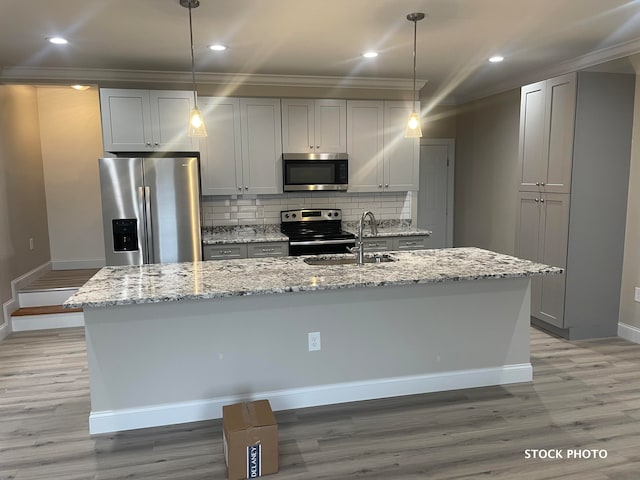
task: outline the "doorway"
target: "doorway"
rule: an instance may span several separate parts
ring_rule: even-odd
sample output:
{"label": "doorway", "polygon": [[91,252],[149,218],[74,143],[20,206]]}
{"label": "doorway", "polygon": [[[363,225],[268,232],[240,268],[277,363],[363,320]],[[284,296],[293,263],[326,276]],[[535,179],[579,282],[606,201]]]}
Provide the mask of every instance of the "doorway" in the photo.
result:
{"label": "doorway", "polygon": [[453,211],[455,142],[453,138],[441,139],[427,139],[423,138],[420,142],[420,152],[419,187],[417,203],[417,214],[418,227],[432,231],[428,244],[429,248],[447,248],[453,246]]}

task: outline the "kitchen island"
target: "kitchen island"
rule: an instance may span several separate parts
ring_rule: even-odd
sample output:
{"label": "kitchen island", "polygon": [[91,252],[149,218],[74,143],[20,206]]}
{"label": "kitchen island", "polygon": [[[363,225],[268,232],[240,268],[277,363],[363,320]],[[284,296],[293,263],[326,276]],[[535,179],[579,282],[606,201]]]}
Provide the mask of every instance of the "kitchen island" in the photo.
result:
{"label": "kitchen island", "polygon": [[[275,410],[532,380],[529,347],[530,276],[561,273],[560,269],[475,248],[388,252],[395,262],[362,265],[308,265],[303,257],[293,257],[104,268],[64,304],[68,307],[84,307],[91,400],[90,432],[100,433],[201,420],[221,417],[222,405],[250,399],[268,398]],[[307,336],[313,331],[321,334],[320,350],[309,352]]]}

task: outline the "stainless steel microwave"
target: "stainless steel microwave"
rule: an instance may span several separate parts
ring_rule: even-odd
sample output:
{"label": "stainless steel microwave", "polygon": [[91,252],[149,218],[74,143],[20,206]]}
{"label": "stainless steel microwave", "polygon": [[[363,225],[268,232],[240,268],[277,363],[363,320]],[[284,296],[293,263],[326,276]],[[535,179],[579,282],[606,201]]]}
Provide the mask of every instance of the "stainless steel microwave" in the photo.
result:
{"label": "stainless steel microwave", "polygon": [[346,191],[348,187],[348,155],[344,153],[284,153],[283,157],[283,191],[304,191],[323,190]]}

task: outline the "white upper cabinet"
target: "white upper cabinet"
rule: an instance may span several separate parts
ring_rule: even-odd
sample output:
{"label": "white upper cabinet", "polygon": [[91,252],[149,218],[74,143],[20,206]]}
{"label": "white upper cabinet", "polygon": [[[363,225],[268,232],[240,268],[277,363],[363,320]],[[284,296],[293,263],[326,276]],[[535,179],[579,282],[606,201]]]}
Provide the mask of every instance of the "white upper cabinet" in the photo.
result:
{"label": "white upper cabinet", "polygon": [[202,195],[229,195],[243,193],[244,187],[242,173],[241,131],[240,110],[240,98],[210,97],[201,97],[199,103],[207,130],[208,136],[200,141],[201,189]]}
{"label": "white upper cabinet", "polygon": [[[417,191],[419,184],[419,138],[404,138],[408,118],[413,110],[411,102],[396,102],[384,101],[384,191]],[[416,104],[416,111],[420,111],[419,104]]]}
{"label": "white upper cabinet", "polygon": [[558,193],[570,193],[576,106],[577,76],[573,73],[522,87],[521,95],[519,161],[520,159],[520,191],[540,191]]}
{"label": "white upper cabinet", "polygon": [[349,184],[348,191],[353,192],[377,192],[382,190],[383,186],[383,131],[384,105],[382,101],[350,100],[347,104],[347,152],[349,156]]}
{"label": "white upper cabinet", "polygon": [[264,194],[282,193],[282,181],[281,112],[279,99],[244,98],[201,97],[200,102],[208,133],[207,138],[201,141],[201,190],[203,195]]}
{"label": "white upper cabinet", "polygon": [[346,151],[346,118],[346,100],[316,99],[282,99],[282,127],[283,149],[284,153],[342,153]]}
{"label": "white upper cabinet", "polygon": [[244,193],[255,194],[269,194],[282,193],[282,148],[281,125],[281,108],[279,99],[261,98],[242,98],[240,102],[241,136],[242,142],[242,159],[243,187]]}
{"label": "white upper cabinet", "polygon": [[419,139],[404,138],[407,120],[412,110],[411,102],[381,101],[355,101],[348,101],[347,128],[349,163],[349,191],[356,192],[406,191],[418,190],[419,176]]}
{"label": "white upper cabinet", "polygon": [[193,91],[178,91],[123,89],[100,89],[101,110],[104,150],[108,152],[137,152],[160,151],[190,152],[199,150],[198,139],[188,136],[189,115],[193,107]]}

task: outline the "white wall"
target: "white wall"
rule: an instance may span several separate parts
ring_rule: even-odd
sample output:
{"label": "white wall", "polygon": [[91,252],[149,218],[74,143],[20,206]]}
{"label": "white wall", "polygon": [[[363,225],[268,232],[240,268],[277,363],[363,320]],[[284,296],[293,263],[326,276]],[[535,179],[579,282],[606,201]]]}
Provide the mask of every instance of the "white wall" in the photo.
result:
{"label": "white wall", "polygon": [[636,83],[631,158],[626,229],[621,292],[619,322],[635,327],[640,329],[640,303],[634,302],[634,287],[640,287],[640,77],[636,76]]}
{"label": "white wall", "polygon": [[98,90],[94,88],[84,91],[77,91],[68,87],[39,87],[37,91],[40,132],[44,173],[52,266],[53,269],[85,268],[104,265],[104,247],[98,166],[97,159],[103,154]]}

